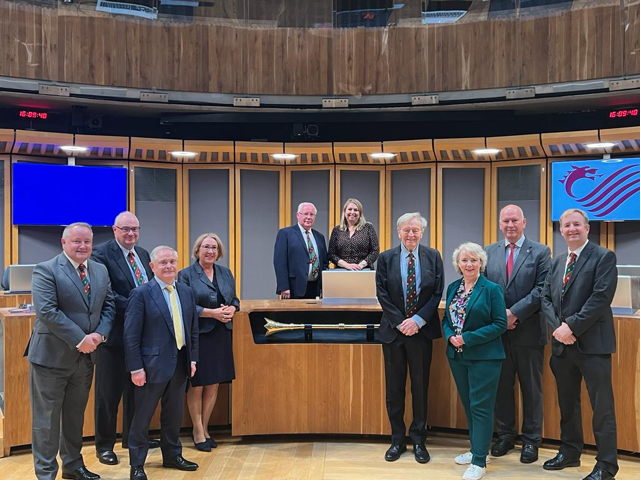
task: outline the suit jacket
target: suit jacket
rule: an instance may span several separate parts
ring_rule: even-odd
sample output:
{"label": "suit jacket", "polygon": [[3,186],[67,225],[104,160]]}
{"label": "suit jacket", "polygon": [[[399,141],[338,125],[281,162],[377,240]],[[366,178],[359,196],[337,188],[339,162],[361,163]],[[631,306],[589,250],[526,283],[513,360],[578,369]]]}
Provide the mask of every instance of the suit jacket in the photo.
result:
{"label": "suit jacket", "polygon": [[501,286],[504,291],[505,304],[518,319],[518,324],[515,329],[506,331],[505,335],[513,344],[521,346],[534,346],[547,344],[548,336],[546,323],[541,311],[541,302],[545,281],[549,270],[551,258],[549,247],[531,240],[526,237],[514,264],[510,280],[506,279],[506,251],[504,239],[485,248],[488,258],[486,270],[486,275],[489,280]]}
{"label": "suit jacket", "polygon": [[[405,311],[404,292],[406,287],[402,282],[400,267],[401,246],[382,252],[378,260],[376,272],[376,279],[377,297],[383,310],[379,331],[379,336],[382,342],[391,343],[399,333],[397,326],[407,318]],[[426,321],[426,325],[421,328],[419,333],[430,339],[441,338],[441,331],[439,325],[438,306],[440,302],[444,286],[443,267],[440,252],[419,244],[418,253],[421,271],[420,291],[417,304],[418,308],[417,314]]]}
{"label": "suit jacket", "polygon": [[[31,338],[27,347],[27,358],[32,363],[53,368],[64,368],[72,366],[81,354],[76,347],[86,335],[95,332],[107,338],[109,337],[115,312],[114,301],[107,270],[102,264],[90,261],[86,263],[91,287],[91,301],[88,300],[78,273],[65,255],[62,253],[52,259],[39,264],[34,268],[32,280],[32,293],[36,316]],[[96,363],[99,349],[91,354],[92,361]]]}
{"label": "suit jacket", "polygon": [[[611,305],[616,288],[618,277],[615,253],[589,241],[578,258],[566,288],[565,296],[561,298],[562,284],[567,256],[567,250],[554,257],[545,286],[545,293],[542,304],[543,313],[552,332],[559,327],[562,321],[566,322],[577,339],[576,343],[579,351],[586,354],[610,354],[616,352],[616,342]],[[552,338],[552,354],[559,355],[563,352],[565,345]]]}
{"label": "suit jacket", "polygon": [[[131,293],[125,313],[124,344],[126,366],[129,372],[145,369],[147,383],[160,383],[169,381],[175,372],[178,352],[176,344],[174,327],[170,311],[159,284],[154,280],[134,289]],[[190,288],[182,283],[176,283],[176,290],[180,300],[188,362],[197,362],[199,358],[198,327],[198,319],[194,296]]]}
{"label": "suit jacket", "polygon": [[[232,321],[225,323],[219,321],[213,318],[201,317],[204,308],[210,308],[214,309],[220,307],[217,302],[218,292],[215,285],[208,278],[198,261],[196,261],[190,266],[180,271],[178,276],[178,280],[190,286],[195,296],[197,314],[199,318],[199,333],[206,333],[218,328],[226,328],[232,331]],[[226,305],[232,305],[236,307],[236,311],[240,309],[240,302],[236,295],[235,286],[235,281],[231,270],[226,267],[214,263],[214,272],[216,283]]]}
{"label": "suit jacket", "polygon": [[[124,315],[128,299],[130,293],[136,286],[133,279],[131,267],[125,258],[120,247],[114,238],[111,240],[99,245],[93,250],[92,259],[96,260],[107,267],[115,301],[115,316],[110,336],[107,339],[106,344],[110,346],[123,346],[123,337]],[[148,252],[141,247],[135,245],[134,249],[138,255],[142,264],[140,268],[145,270],[148,280],[151,280],[154,276],[153,272],[150,267],[150,257]]]}
{"label": "suit jacket", "polygon": [[[506,308],[502,290],[500,286],[486,279],[482,274],[476,284],[467,305],[465,321],[463,325],[462,335],[465,343],[461,355],[465,360],[497,360],[505,358],[501,335],[506,331],[507,325]],[[460,284],[461,280],[459,279],[448,286],[443,324],[443,330],[447,343],[446,355],[451,358],[455,358],[455,349],[449,341],[450,337],[456,335],[452,322],[449,307]]]}
{"label": "suit jacket", "polygon": [[[302,297],[306,293],[310,258],[307,245],[307,241],[303,236],[298,225],[297,224],[279,230],[275,241],[273,262],[277,281],[276,293],[280,295],[281,291],[290,290],[292,297]],[[329,265],[325,237],[319,232],[312,229],[318,248],[317,254],[321,271],[328,269]]]}

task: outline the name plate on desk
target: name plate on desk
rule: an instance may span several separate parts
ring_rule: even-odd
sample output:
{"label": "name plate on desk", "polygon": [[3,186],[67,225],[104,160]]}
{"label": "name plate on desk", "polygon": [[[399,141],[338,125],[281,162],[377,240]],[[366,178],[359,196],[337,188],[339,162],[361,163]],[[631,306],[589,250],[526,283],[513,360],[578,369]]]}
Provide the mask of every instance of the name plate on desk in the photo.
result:
{"label": "name plate on desk", "polygon": [[352,271],[342,269],[324,270],[322,275],[323,291],[322,304],[377,304],[375,278],[376,272],[372,270]]}

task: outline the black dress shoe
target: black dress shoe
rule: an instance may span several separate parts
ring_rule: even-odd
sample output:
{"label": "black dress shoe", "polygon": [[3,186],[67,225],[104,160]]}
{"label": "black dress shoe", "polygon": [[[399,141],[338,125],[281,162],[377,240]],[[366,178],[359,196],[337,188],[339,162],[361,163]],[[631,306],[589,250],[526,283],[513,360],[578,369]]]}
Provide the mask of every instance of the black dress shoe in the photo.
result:
{"label": "black dress shoe", "polygon": [[96,452],[96,455],[100,462],[101,463],[107,465],[116,465],[118,464],[118,460],[117,456],[114,451],[110,450],[102,452]]}
{"label": "black dress shoe", "polygon": [[567,467],[576,467],[580,466],[580,459],[572,459],[567,457],[560,453],[558,453],[555,457],[549,460],[544,462],[543,469],[548,470],[559,470],[563,469]]}
{"label": "black dress shoe", "polygon": [[385,454],[385,460],[391,462],[398,460],[403,453],[407,451],[407,445],[403,444],[398,445],[392,444]]}
{"label": "black dress shoe", "polygon": [[85,466],[82,466],[71,473],[62,471],[62,479],[88,480],[96,480],[100,479],[100,476],[94,473],[89,471]]}
{"label": "black dress shoe", "polygon": [[429,462],[430,460],[430,456],[424,444],[415,444],[414,446],[414,450],[415,458],[418,463],[424,464]]}
{"label": "black dress shoe", "polygon": [[163,459],[163,467],[177,469],[183,471],[196,471],[199,466],[195,463],[187,460],[180,455],[177,455],[171,459],[167,460]]}
{"label": "black dress shoe", "polygon": [[159,448],[160,446],[160,440],[156,439],[149,439],[149,449]]}
{"label": "black dress shoe", "polygon": [[583,479],[586,480],[613,480],[616,478],[607,471],[600,467],[596,466],[591,473]]}
{"label": "black dress shoe", "polygon": [[206,440],[202,442],[198,443],[194,441],[194,446],[200,451],[207,452],[211,452],[211,447],[210,443]]}
{"label": "black dress shoe", "polygon": [[532,444],[527,443],[523,445],[520,457],[520,462],[527,464],[532,463],[538,460],[538,447]]}
{"label": "black dress shoe", "polygon": [[217,448],[218,445],[216,441],[215,441],[211,438],[206,438],[206,440],[209,444],[212,449]]}
{"label": "black dress shoe", "polygon": [[130,479],[133,480],[146,480],[148,479],[146,474],[142,465],[137,465],[139,466],[132,466],[130,469]]}
{"label": "black dress shoe", "polygon": [[500,440],[492,446],[491,453],[492,456],[497,457],[503,456],[507,454],[511,450],[515,447],[514,443],[506,440]]}

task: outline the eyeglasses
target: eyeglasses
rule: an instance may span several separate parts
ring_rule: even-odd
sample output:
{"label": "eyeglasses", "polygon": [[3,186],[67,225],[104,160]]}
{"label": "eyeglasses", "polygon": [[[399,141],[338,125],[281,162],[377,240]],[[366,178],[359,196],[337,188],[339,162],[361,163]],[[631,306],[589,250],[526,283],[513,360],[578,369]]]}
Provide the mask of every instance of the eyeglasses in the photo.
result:
{"label": "eyeglasses", "polygon": [[118,229],[126,233],[136,233],[140,231],[140,227],[138,226],[132,227],[128,226],[122,227],[118,226],[114,226]]}
{"label": "eyeglasses", "polygon": [[201,245],[201,249],[202,249],[206,251],[216,251],[218,250],[218,246],[205,245]]}

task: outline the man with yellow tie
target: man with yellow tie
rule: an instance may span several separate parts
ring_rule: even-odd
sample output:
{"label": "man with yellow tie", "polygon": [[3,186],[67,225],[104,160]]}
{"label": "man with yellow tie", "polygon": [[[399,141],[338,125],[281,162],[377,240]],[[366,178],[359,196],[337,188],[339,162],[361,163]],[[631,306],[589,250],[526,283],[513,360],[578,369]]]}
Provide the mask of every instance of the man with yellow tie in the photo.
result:
{"label": "man with yellow tie", "polygon": [[199,465],[183,458],[179,435],[183,414],[183,401],[187,379],[195,374],[198,357],[198,318],[194,296],[189,286],[176,282],[178,257],[177,252],[169,246],[158,246],[150,253],[151,265],[155,278],[135,289],[131,293],[125,313],[124,342],[126,365],[135,386],[135,411],[129,433],[130,479],[147,479],[144,466],[149,447],[148,432],[150,422],[158,403],[162,398],[161,427],[162,432],[160,445],[163,458],[163,467],[195,472]]}

